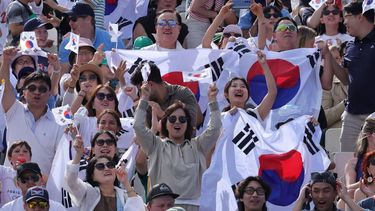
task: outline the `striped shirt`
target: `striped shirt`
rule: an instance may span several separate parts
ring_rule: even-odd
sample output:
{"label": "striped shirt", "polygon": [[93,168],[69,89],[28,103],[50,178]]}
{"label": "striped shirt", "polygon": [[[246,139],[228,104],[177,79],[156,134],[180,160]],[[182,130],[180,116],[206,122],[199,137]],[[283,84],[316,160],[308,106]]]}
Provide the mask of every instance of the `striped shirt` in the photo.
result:
{"label": "striped shirt", "polygon": [[[206,2],[203,6],[205,9],[210,10],[218,12],[219,12],[222,7],[224,4],[223,0],[206,0]],[[209,18],[202,16],[191,11],[191,6],[190,4],[189,11],[189,16],[194,19],[203,22],[210,23],[210,22]],[[213,10],[212,9],[213,5],[214,6]],[[214,4],[215,2],[215,6]]]}

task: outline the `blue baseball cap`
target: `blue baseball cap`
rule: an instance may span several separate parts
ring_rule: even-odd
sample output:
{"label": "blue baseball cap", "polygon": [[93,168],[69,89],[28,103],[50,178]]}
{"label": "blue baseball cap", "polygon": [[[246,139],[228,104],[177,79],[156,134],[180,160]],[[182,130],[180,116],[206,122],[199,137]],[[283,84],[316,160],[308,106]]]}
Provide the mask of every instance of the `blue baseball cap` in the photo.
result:
{"label": "blue baseball cap", "polygon": [[34,31],[35,29],[43,27],[43,26],[48,30],[53,28],[53,25],[49,23],[43,22],[41,19],[37,18],[31,18],[33,19],[29,19],[25,24],[24,27],[24,31]]}
{"label": "blue baseball cap", "polygon": [[92,7],[88,4],[84,3],[76,3],[72,8],[71,10],[66,12],[65,15],[73,17],[81,17],[88,16],[95,17],[94,11]]}

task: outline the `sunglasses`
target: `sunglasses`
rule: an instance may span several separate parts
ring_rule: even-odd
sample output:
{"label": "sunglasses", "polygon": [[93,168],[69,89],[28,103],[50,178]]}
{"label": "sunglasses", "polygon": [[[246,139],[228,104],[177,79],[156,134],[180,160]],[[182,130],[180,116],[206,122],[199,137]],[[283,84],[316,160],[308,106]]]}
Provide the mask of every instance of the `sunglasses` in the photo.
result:
{"label": "sunglasses", "polygon": [[[168,121],[172,124],[173,124],[177,121],[177,117],[174,115],[168,117]],[[179,116],[178,118],[179,122],[183,124],[187,122],[187,117],[185,116]]]}
{"label": "sunglasses", "polygon": [[88,78],[87,78],[83,76],[80,76],[79,78],[79,82],[92,81],[96,81],[97,80],[97,76],[95,74],[91,74],[91,76],[90,74]]}
{"label": "sunglasses", "polygon": [[38,182],[40,180],[40,176],[35,174],[27,176],[21,176],[20,175],[19,180],[22,184],[26,184],[28,181],[32,180],[34,182]]}
{"label": "sunglasses", "polygon": [[250,187],[246,187],[244,190],[245,193],[249,195],[253,195],[255,191],[257,194],[258,195],[265,195],[265,190],[262,188],[255,188],[257,189]]}
{"label": "sunglasses", "polygon": [[42,85],[40,86],[32,85],[30,85],[26,87],[26,91],[27,90],[30,92],[35,92],[37,89],[39,93],[43,93],[42,94],[47,92],[48,90],[48,88],[47,87]]}
{"label": "sunglasses", "polygon": [[157,24],[162,27],[168,26],[172,27],[176,27],[177,23],[177,21],[173,19],[168,20],[164,19],[160,20],[159,20]]}
{"label": "sunglasses", "polygon": [[95,164],[95,168],[100,171],[104,170],[106,166],[108,169],[114,169],[115,167],[115,162],[111,161],[110,161],[106,163],[97,163]]}
{"label": "sunglasses", "polygon": [[265,13],[264,16],[267,20],[268,19],[272,17],[277,18],[279,18],[281,16],[277,13]]}
{"label": "sunglasses", "polygon": [[288,30],[292,32],[297,31],[297,27],[295,25],[291,24],[279,24],[276,29],[275,31],[280,32],[286,32],[284,31]]}
{"label": "sunglasses", "polygon": [[323,10],[322,14],[325,16],[327,16],[332,13],[333,15],[337,15],[341,12],[339,10],[335,9],[333,10]]}
{"label": "sunglasses", "polygon": [[103,146],[104,144],[104,143],[109,146],[111,146],[115,145],[116,141],[112,139],[97,139],[96,141],[96,145],[99,146]]}
{"label": "sunglasses", "polygon": [[32,201],[27,203],[28,208],[33,209],[37,207],[37,206],[42,209],[46,209],[48,207],[49,203],[46,201]]}
{"label": "sunglasses", "polygon": [[241,34],[235,33],[224,33],[223,36],[227,38],[231,37],[232,36],[236,37],[237,38],[243,36]]}
{"label": "sunglasses", "polygon": [[113,94],[107,94],[98,92],[97,94],[96,92],[96,98],[101,101],[103,101],[105,98],[109,101],[113,101],[115,97],[114,98]]}
{"label": "sunglasses", "polygon": [[78,17],[76,16],[70,16],[69,19],[70,21],[75,22],[77,21]]}

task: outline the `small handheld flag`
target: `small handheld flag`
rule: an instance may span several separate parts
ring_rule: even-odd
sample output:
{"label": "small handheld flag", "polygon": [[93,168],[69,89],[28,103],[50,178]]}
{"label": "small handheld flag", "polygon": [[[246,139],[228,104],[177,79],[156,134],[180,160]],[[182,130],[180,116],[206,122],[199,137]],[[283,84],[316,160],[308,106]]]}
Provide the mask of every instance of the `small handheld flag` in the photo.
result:
{"label": "small handheld flag", "polygon": [[117,49],[118,39],[122,34],[122,32],[118,30],[118,24],[114,23],[109,23],[108,29],[109,33],[111,36],[111,42],[115,42],[116,44],[116,51]]}
{"label": "small handheld flag", "polygon": [[35,32],[22,32],[21,35],[20,41],[20,45],[21,51],[28,53],[32,53],[32,52],[36,53],[36,51],[41,50],[37,43]]}
{"label": "small handheld flag", "polygon": [[70,31],[70,36],[69,41],[66,45],[65,48],[66,50],[70,50],[77,54],[78,55],[79,46],[79,42],[80,36],[71,32]]}
{"label": "small handheld flag", "polygon": [[72,124],[73,122],[73,116],[70,109],[69,105],[66,105],[64,106],[52,109],[52,112],[55,118],[56,122],[60,125],[64,126],[65,125]]}

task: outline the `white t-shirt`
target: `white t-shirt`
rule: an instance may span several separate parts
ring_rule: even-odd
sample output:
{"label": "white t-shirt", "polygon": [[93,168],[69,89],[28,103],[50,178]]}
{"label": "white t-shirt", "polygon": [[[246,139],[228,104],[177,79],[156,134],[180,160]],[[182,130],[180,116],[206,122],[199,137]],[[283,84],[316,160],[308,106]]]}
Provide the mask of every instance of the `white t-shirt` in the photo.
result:
{"label": "white t-shirt", "polygon": [[322,41],[327,42],[325,43],[330,43],[332,45],[337,45],[337,40],[340,40],[341,42],[341,43],[354,40],[354,37],[351,36],[347,34],[343,34],[339,33],[339,34],[333,36],[329,36],[325,34],[315,37],[315,42]]}
{"label": "white t-shirt", "polygon": [[[23,197],[20,197],[4,205],[1,209],[1,211],[23,211],[24,209],[24,204]],[[61,204],[55,201],[51,200],[49,200],[50,207],[49,210],[54,211],[66,211],[67,209]]]}
{"label": "white t-shirt", "polygon": [[4,166],[0,166],[0,174],[1,190],[0,207],[9,202],[16,199],[22,195],[21,189],[16,186],[16,170],[15,170],[11,167]]}

